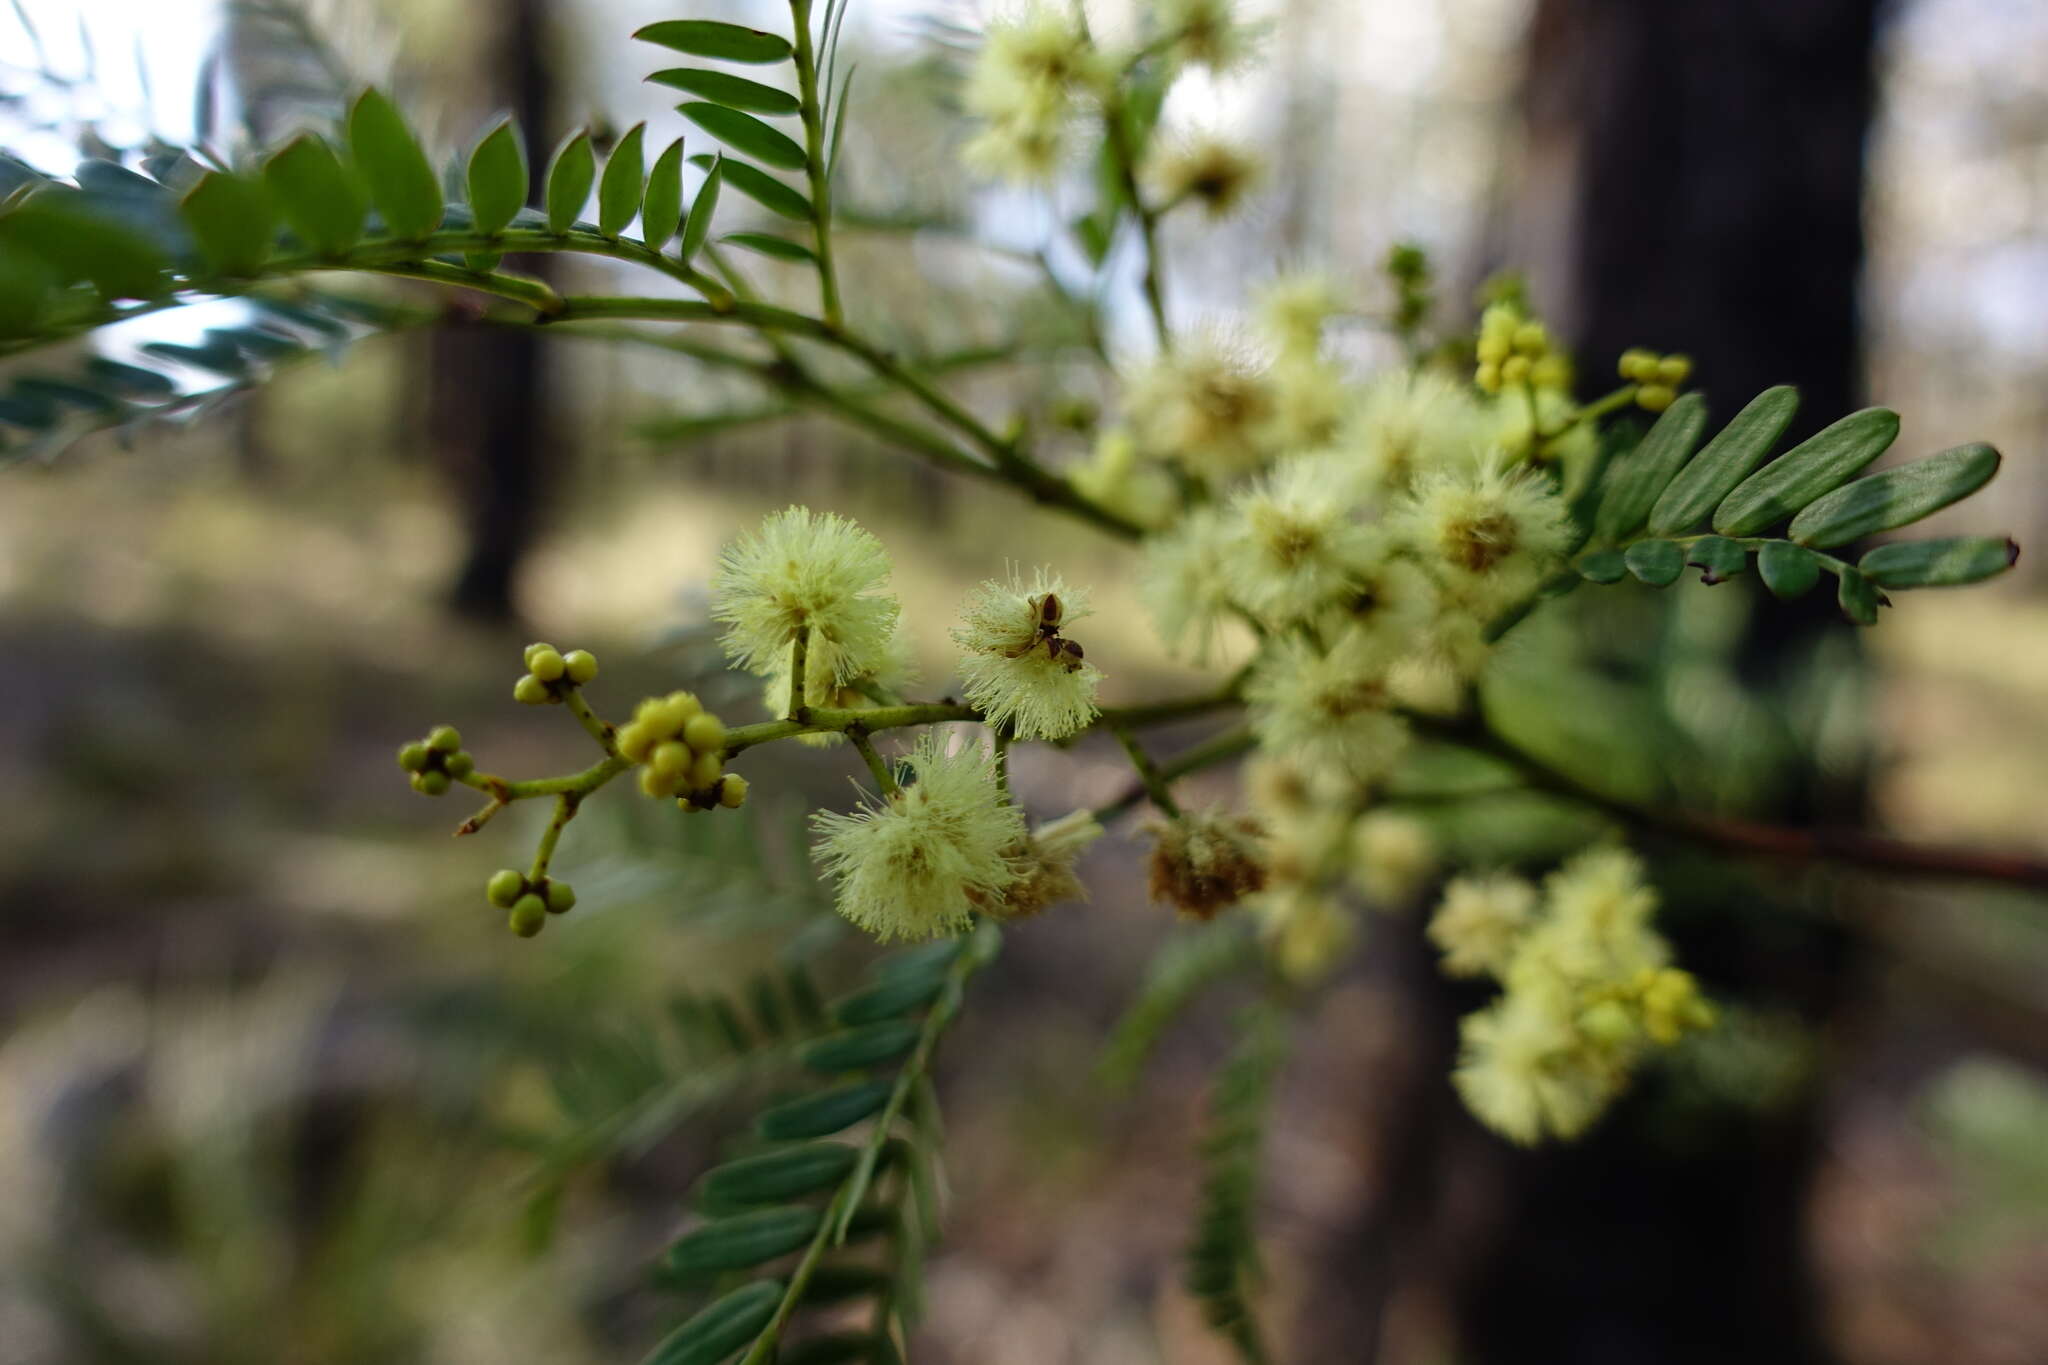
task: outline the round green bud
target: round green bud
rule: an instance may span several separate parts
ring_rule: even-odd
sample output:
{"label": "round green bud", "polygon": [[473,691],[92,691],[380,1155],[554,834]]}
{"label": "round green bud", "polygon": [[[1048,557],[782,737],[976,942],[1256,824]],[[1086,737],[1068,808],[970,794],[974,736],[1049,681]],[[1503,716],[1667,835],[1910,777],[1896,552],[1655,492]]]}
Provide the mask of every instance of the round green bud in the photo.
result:
{"label": "round green bud", "polygon": [[632,762],[646,762],[655,744],[657,736],[644,720],[635,720],[622,727],[617,734],[617,744],[622,755]]}
{"label": "round green bud", "polygon": [[1488,362],[1479,365],[1475,377],[1475,383],[1482,390],[1489,393],[1497,393],[1501,387],[1502,379],[1501,366],[1497,363]]}
{"label": "round green bud", "polygon": [[684,795],[677,798],[677,805],[680,810],[687,814],[701,813],[710,808],[701,804],[692,795]]}
{"label": "round green bud", "polygon": [[568,677],[573,682],[579,685],[587,684],[595,679],[598,674],[598,664],[593,653],[581,649],[572,651],[563,657]]}
{"label": "round green bud", "polygon": [[683,741],[693,750],[700,754],[722,753],[727,731],[719,717],[706,713],[701,713],[689,719],[682,732]]}
{"label": "round green bud", "polygon": [[1690,358],[1682,355],[1669,355],[1659,361],[1656,366],[1656,377],[1660,382],[1674,387],[1682,384],[1691,376],[1692,364]]}
{"label": "round green bud", "polygon": [[523,676],[516,682],[513,692],[515,700],[523,704],[534,705],[545,704],[553,699],[553,695],[543,680],[530,673]]}
{"label": "round green bud", "polygon": [[1502,362],[1499,368],[1500,379],[1505,384],[1518,385],[1528,380],[1532,366],[1528,356],[1517,354]]}
{"label": "round green bud", "polygon": [[662,700],[653,716],[661,732],[666,735],[680,734],[691,719],[701,713],[702,707],[697,697],[685,691],[677,691]]}
{"label": "round green bud", "polygon": [[1636,399],[1638,405],[1646,411],[1661,412],[1670,407],[1675,400],[1676,394],[1672,387],[1662,384],[1644,384],[1639,388]]}
{"label": "round green bud", "polygon": [[1529,377],[1532,384],[1543,389],[1569,389],[1571,378],[1571,365],[1565,357],[1552,351],[1532,364]]}
{"label": "round green bud", "polygon": [[[1657,359],[1655,355],[1641,348],[1630,348],[1621,355],[1617,368],[1620,377],[1627,380],[1638,381],[1653,378]],[[1649,371],[1646,376],[1645,369]]]}
{"label": "round green bud", "polygon": [[1480,338],[1476,346],[1476,357],[1482,363],[1498,364],[1510,354],[1511,347],[1507,339],[1497,335],[1487,335]]}
{"label": "round green bud", "polygon": [[743,777],[728,774],[722,778],[719,785],[718,796],[719,804],[728,809],[737,809],[744,804],[750,786]]}
{"label": "round green bud", "polygon": [[546,904],[540,896],[529,893],[520,897],[511,908],[508,920],[509,927],[517,936],[530,938],[539,933],[544,926],[547,916]]}
{"label": "round green bud", "polygon": [[673,795],[676,787],[675,778],[665,778],[652,767],[645,767],[640,771],[639,782],[640,788],[644,795],[651,797],[663,797]]}
{"label": "round green bud", "polygon": [[576,894],[572,886],[564,881],[550,879],[545,888],[544,897],[547,911],[557,914],[565,913],[576,904]]}
{"label": "round green bud", "polygon": [[526,667],[531,669],[533,660],[536,654],[544,650],[552,650],[553,646],[545,642],[534,642],[525,647],[523,654],[523,661]]}
{"label": "round green bud", "polygon": [[443,763],[443,770],[452,778],[459,780],[464,779],[474,772],[475,763],[472,755],[465,751],[459,751],[448,756]]}
{"label": "round green bud", "polygon": [[1513,335],[1513,348],[1520,353],[1531,356],[1541,355],[1548,347],[1548,334],[1542,324],[1533,321],[1524,323],[1517,327]]}
{"label": "round green bud", "polygon": [[1636,1034],[1636,1025],[1628,1010],[1617,1001],[1609,1000],[1589,1007],[1578,1016],[1577,1025],[1587,1036],[1600,1043],[1614,1047],[1628,1041]]}
{"label": "round green bud", "polygon": [[453,753],[461,749],[461,739],[458,731],[453,726],[441,725],[432,730],[426,740],[427,746],[434,751],[445,754]]}
{"label": "round green bud", "polygon": [[423,794],[430,796],[439,796],[444,794],[450,789],[451,779],[447,773],[440,771],[429,771],[416,775],[414,780],[415,788]]}
{"label": "round green bud", "polygon": [[415,741],[405,745],[398,751],[397,760],[400,768],[415,774],[425,771],[429,764],[431,752],[424,742]]}
{"label": "round green bud", "polygon": [[553,682],[564,676],[566,667],[563,657],[552,648],[544,646],[528,652],[527,667],[532,675],[544,682]]}
{"label": "round green bud", "polygon": [[706,791],[719,781],[722,771],[722,756],[716,752],[699,753],[690,765],[687,779],[689,788],[693,791]]}
{"label": "round green bud", "polygon": [[688,769],[693,757],[689,748],[680,741],[670,740],[654,745],[648,760],[649,766],[665,780],[673,780],[682,776]]}
{"label": "round green bud", "polygon": [[487,881],[486,896],[491,904],[502,909],[509,909],[525,894],[526,884],[524,876],[514,869],[504,868],[494,873]]}

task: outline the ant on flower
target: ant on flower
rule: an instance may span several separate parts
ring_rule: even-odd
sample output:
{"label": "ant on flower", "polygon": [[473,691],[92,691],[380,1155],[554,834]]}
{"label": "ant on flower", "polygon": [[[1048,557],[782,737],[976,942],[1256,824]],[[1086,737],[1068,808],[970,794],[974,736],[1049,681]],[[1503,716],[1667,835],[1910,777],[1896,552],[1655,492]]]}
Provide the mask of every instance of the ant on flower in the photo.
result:
{"label": "ant on flower", "polygon": [[1043,641],[1049,660],[1062,663],[1071,672],[1079,669],[1085,653],[1077,642],[1062,638],[1059,633],[1065,611],[1056,593],[1048,593],[1028,604],[1031,635],[1024,643],[1013,649],[1003,651],[1004,658],[1022,658]]}

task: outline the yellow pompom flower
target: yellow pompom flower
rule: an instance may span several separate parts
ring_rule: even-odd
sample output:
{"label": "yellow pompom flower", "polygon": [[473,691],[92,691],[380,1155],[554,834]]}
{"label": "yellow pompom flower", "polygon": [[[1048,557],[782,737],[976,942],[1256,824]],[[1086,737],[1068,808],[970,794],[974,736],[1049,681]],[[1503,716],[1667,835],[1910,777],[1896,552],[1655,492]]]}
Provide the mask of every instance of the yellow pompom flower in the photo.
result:
{"label": "yellow pompom flower", "polygon": [[1535,916],[1538,901],[1536,888],[1525,879],[1505,872],[1456,877],[1445,888],[1443,898],[1427,927],[1428,936],[1444,954],[1442,969],[1451,976],[1504,975],[1520,938]]}
{"label": "yellow pompom flower", "polygon": [[1129,425],[1142,453],[1181,464],[1184,468],[1208,478],[1224,481],[1256,470],[1279,453],[1272,437],[1278,397],[1268,365],[1251,348],[1214,333],[1199,333],[1130,376],[1124,391]]}
{"label": "yellow pompom flower", "polygon": [[1058,740],[1085,728],[1097,714],[1095,695],[1102,673],[1086,660],[1082,646],[1064,633],[1072,623],[1089,615],[1086,590],[1069,587],[1059,576],[1038,568],[1029,586],[1013,576],[1008,583],[988,579],[971,592],[962,609],[962,624],[950,632],[963,651],[960,661],[964,695],[992,726],[1005,727],[1018,738]]}
{"label": "yellow pompom flower", "polygon": [[1255,312],[1260,331],[1285,355],[1316,355],[1320,350],[1326,325],[1345,310],[1337,289],[1326,274],[1304,271],[1279,275],[1257,290]]}
{"label": "yellow pompom flower", "polygon": [[838,684],[885,666],[900,607],[885,585],[892,566],[875,536],[845,518],[794,506],[766,518],[757,531],[743,535],[725,550],[711,584],[714,618],[728,625],[721,641],[729,658],[745,669],[766,676],[788,667],[791,647],[800,631],[809,630],[807,673],[817,667]]}
{"label": "yellow pompom flower", "polygon": [[966,929],[973,909],[996,906],[1021,873],[1013,852],[1026,835],[1024,816],[1001,793],[991,755],[976,743],[947,753],[940,735],[923,734],[907,760],[913,778],[902,790],[847,814],[820,812],[812,817],[815,859],[835,882],[838,913],[882,940],[929,938]]}
{"label": "yellow pompom flower", "polygon": [[1437,842],[1428,825],[1416,817],[1392,811],[1370,811],[1358,820],[1352,832],[1353,878],[1361,891],[1380,907],[1399,908],[1414,899],[1435,870],[1438,862]]}
{"label": "yellow pompom flower", "polygon": [[1219,74],[1236,69],[1255,55],[1262,29],[1238,21],[1235,0],[1156,0],[1155,15],[1160,31],[1171,39],[1169,50],[1180,61],[1205,67]]}
{"label": "yellow pompom flower", "polygon": [[1309,620],[1347,600],[1368,572],[1386,557],[1390,543],[1384,534],[1359,522],[1338,481],[1331,476],[1326,459],[1296,457],[1233,496],[1227,508],[1232,524],[1227,569],[1239,602],[1268,625],[1276,628]]}
{"label": "yellow pompom flower", "polygon": [[1405,493],[1419,477],[1441,471],[1469,472],[1479,466],[1494,433],[1486,407],[1463,386],[1435,374],[1402,369],[1378,376],[1364,386],[1355,408],[1334,439],[1334,446],[1354,473],[1360,498]]}
{"label": "yellow pompom flower", "polygon": [[1234,522],[1216,507],[1197,507],[1169,532],[1146,540],[1138,580],[1139,595],[1168,649],[1203,663],[1208,659],[1220,628],[1232,610],[1235,585],[1227,567],[1235,534]]}
{"label": "yellow pompom flower", "polygon": [[1254,731],[1268,750],[1293,759],[1312,770],[1327,769],[1366,783],[1383,777],[1403,753],[1409,738],[1408,726],[1390,710],[1389,671],[1400,655],[1376,632],[1355,628],[1346,630],[1326,651],[1294,636],[1271,643],[1244,689]]}
{"label": "yellow pompom flower", "polygon": [[1484,615],[1526,598],[1557,567],[1571,540],[1572,530],[1562,499],[1530,471],[1509,469],[1496,458],[1472,473],[1440,471],[1421,478],[1396,513],[1396,523],[1416,552],[1453,594]]}

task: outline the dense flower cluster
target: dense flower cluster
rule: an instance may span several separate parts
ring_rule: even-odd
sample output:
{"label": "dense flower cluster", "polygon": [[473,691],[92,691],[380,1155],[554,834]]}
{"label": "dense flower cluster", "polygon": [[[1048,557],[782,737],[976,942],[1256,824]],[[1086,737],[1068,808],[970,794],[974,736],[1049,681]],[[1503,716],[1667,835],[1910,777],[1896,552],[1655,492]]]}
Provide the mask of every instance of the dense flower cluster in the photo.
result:
{"label": "dense flower cluster", "polygon": [[1445,969],[1459,975],[1492,975],[1504,988],[1496,1001],[1465,1019],[1455,1083],[1474,1115],[1517,1143],[1577,1136],[1597,1119],[1651,1048],[1671,1046],[1688,1032],[1710,1026],[1715,1016],[1690,975],[1671,966],[1669,945],[1650,923],[1658,902],[1638,859],[1624,850],[1604,848],[1582,853],[1548,878],[1541,889],[1508,874],[1454,880],[1430,925],[1430,936],[1445,952]]}

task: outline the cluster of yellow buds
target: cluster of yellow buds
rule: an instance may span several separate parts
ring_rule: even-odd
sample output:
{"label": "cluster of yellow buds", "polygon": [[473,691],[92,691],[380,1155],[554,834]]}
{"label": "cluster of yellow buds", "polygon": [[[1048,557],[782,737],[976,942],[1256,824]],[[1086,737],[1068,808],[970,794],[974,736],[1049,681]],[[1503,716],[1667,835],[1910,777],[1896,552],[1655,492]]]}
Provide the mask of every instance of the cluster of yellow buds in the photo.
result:
{"label": "cluster of yellow buds", "polygon": [[568,882],[547,877],[529,878],[510,867],[495,872],[486,884],[486,898],[495,907],[509,911],[508,924],[513,933],[521,937],[534,937],[544,926],[548,915],[565,913],[576,904],[576,894]]}
{"label": "cluster of yellow buds", "polygon": [[1530,387],[1541,390],[1569,391],[1574,377],[1569,357],[1555,348],[1544,324],[1526,317],[1519,308],[1505,303],[1489,306],[1483,314],[1476,347],[1477,365],[1475,384],[1487,393],[1499,393],[1504,388]]}
{"label": "cluster of yellow buds", "polygon": [[445,794],[453,783],[469,776],[476,768],[472,756],[462,749],[459,732],[452,726],[443,725],[436,728],[423,739],[408,743],[399,750],[397,760],[401,768],[409,773],[412,788],[423,795],[436,796]]}
{"label": "cluster of yellow buds", "polygon": [[593,653],[579,649],[563,654],[547,643],[537,642],[526,647],[524,658],[527,671],[514,686],[514,698],[523,704],[542,705],[561,702],[568,688],[589,683],[598,675],[598,665]]}
{"label": "cluster of yellow buds", "polygon": [[1581,1011],[1577,1020],[1578,1027],[1591,1041],[1611,1047],[1625,1046],[1645,1034],[1659,1046],[1673,1046],[1687,1033],[1712,1028],[1717,1015],[1690,973],[1673,967],[1645,968],[1638,971],[1632,980]]}
{"label": "cluster of yellow buds", "polygon": [[1691,359],[1681,354],[1661,355],[1643,348],[1630,348],[1620,357],[1618,368],[1619,376],[1638,385],[1636,404],[1647,411],[1661,412],[1670,406],[1693,370]]}
{"label": "cluster of yellow buds", "polygon": [[659,698],[648,698],[639,703],[633,719],[618,732],[619,753],[644,767],[639,779],[642,792],[651,797],[678,797],[678,805],[686,811],[706,811],[715,807],[738,808],[745,800],[748,785],[742,777],[722,773],[726,727],[718,717],[707,712],[694,694],[680,690]]}

